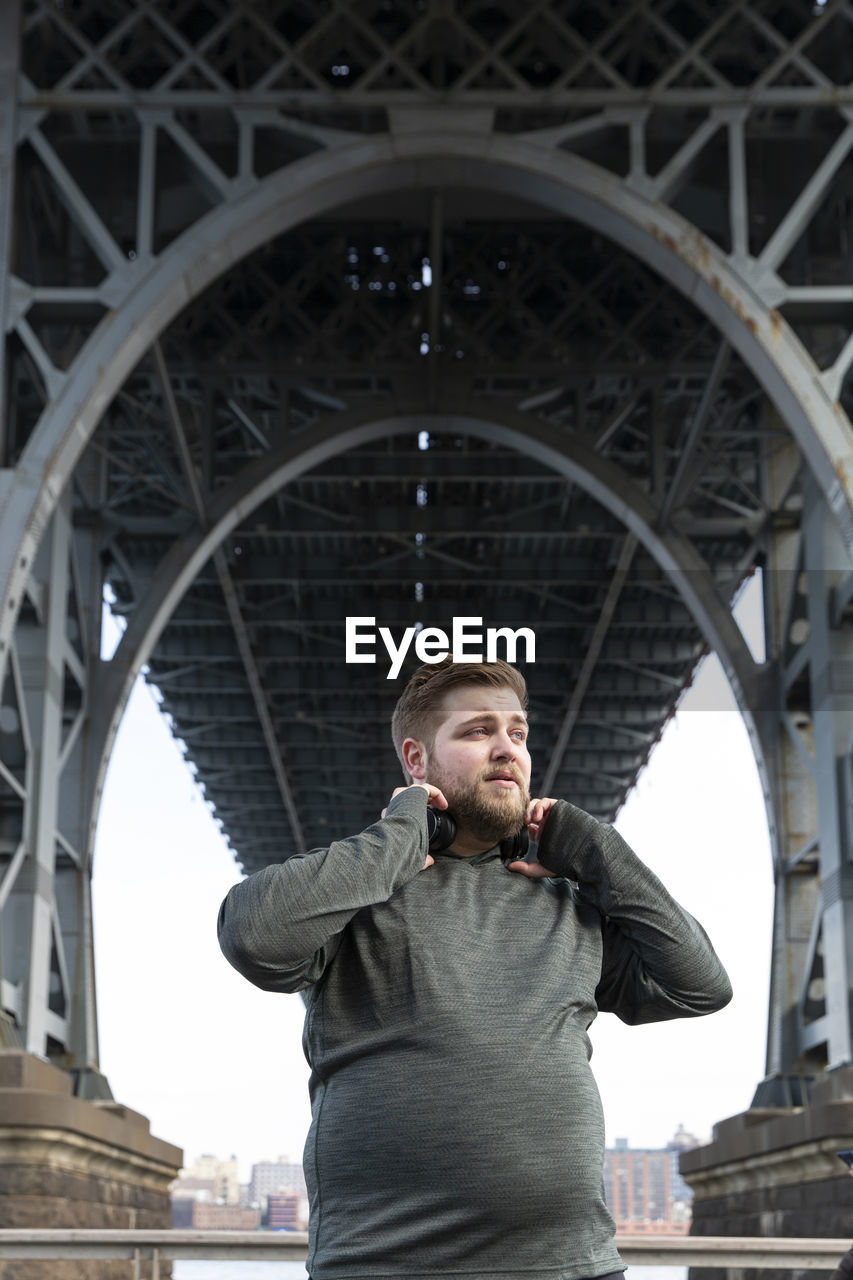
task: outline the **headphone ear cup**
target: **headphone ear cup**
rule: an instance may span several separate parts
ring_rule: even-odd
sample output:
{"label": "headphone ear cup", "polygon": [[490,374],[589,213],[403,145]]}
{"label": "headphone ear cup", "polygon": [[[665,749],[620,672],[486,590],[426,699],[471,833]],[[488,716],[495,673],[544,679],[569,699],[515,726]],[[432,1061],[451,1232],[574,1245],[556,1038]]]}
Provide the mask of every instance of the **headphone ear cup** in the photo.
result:
{"label": "headphone ear cup", "polygon": [[527,826],[525,825],[513,836],[503,841],[500,846],[502,858],[506,861],[524,860],[528,852],[530,840]]}
{"label": "headphone ear cup", "polygon": [[428,806],[426,813],[427,818],[428,846],[431,851],[437,852],[449,848],[456,838],[457,828],[454,819],[446,812],[436,810]]}

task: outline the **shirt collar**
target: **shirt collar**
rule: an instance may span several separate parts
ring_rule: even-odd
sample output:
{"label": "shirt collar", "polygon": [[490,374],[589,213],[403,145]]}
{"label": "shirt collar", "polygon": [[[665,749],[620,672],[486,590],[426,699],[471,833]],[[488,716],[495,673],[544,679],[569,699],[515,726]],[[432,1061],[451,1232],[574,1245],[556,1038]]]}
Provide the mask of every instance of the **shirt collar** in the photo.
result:
{"label": "shirt collar", "polygon": [[496,845],[478,854],[467,856],[455,853],[451,849],[439,851],[432,855],[441,857],[445,856],[453,858],[459,861],[471,864],[479,864],[493,859],[500,856],[500,846]]}

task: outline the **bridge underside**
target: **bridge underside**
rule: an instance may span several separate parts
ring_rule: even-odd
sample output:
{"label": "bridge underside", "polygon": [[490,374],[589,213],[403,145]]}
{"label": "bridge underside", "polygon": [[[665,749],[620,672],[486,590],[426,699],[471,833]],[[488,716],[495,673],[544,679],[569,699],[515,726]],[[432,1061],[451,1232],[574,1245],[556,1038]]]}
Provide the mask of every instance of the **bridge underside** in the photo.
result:
{"label": "bridge underside", "polygon": [[[394,681],[380,640],[374,665],[346,663],[345,618],[371,618],[394,634],[464,618],[536,633],[535,663],[518,654],[530,687],[539,792],[562,794],[606,821],[614,818],[706,650],[719,652],[749,727],[765,789],[775,857],[777,899],[767,1077],[816,1072],[851,1060],[850,659],[853,359],[849,149],[853,146],[853,11],[849,3],[662,3],[390,5],[79,3],[63,9],[34,0],[0,19],[0,49],[12,50],[0,116],[0,167],[13,191],[0,211],[0,310],[5,315],[0,648],[4,684],[0,724],[0,1001],[6,1038],[77,1072],[81,1091],[99,1088],[89,889],[93,835],[108,754],[133,678],[146,672],[241,865],[248,871],[366,826],[401,779],[387,725],[414,654]],[[755,664],[730,614],[733,597],[755,568],[763,569],[767,662]],[[127,626],[112,660],[98,660],[103,598]]]}
{"label": "bridge underside", "polygon": [[[473,192],[447,195],[442,232],[453,260],[442,288],[442,350],[424,351],[429,320],[430,200],[404,193],[280,238],[217,281],[160,340],[160,353],[139,364],[94,436],[105,480],[96,518],[109,528],[109,580],[119,612],[133,611],[169,549],[198,525],[175,438],[180,431],[208,494],[288,447],[298,455],[317,425],[354,412],[379,422],[408,412],[409,428],[336,453],[286,484],[237,523],[171,614],[147,666],[246,870],[366,825],[401,777],[387,729],[403,679],[387,679],[391,660],[381,639],[361,648],[376,664],[346,664],[344,619],[371,616],[399,642],[413,623],[450,629],[453,617],[480,616],[485,626],[532,627],[536,635],[535,663],[527,664],[542,779],[604,819],[615,816],[706,644],[677,586],[623,523],[582,487],[524,451],[471,435],[463,420],[473,404],[498,425],[509,411],[541,415],[570,455],[572,442],[613,463],[625,485],[647,495],[653,465],[663,499],[671,491],[680,444],[701,413],[705,438],[673,506],[673,526],[701,552],[726,600],[751,568],[764,515],[759,495],[762,449],[785,448],[785,430],[763,421],[761,390],[739,360],[720,356],[720,337],[664,281],[612,245],[522,207],[490,218]],[[285,806],[251,688],[259,683],[299,823]],[[721,370],[713,403],[707,405],[707,370],[717,357]],[[402,676],[416,663],[413,645]]]}

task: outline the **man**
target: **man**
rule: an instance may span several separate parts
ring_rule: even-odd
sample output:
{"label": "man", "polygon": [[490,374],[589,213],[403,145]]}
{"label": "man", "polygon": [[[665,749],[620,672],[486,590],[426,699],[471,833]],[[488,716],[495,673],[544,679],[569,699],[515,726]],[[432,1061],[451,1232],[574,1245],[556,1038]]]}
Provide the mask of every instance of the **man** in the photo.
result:
{"label": "man", "polygon": [[[303,1046],[311,1067],[312,1122],[304,1158],[311,1208],[308,1268],[313,1280],[397,1276],[467,1280],[584,1280],[625,1269],[613,1242],[614,1225],[603,1198],[603,1117],[589,1061],[588,1028],[600,1008],[633,1023],[713,1012],[731,999],[728,979],[703,931],[612,829],[562,799],[531,799],[526,687],[519,672],[504,662],[456,665],[449,659],[417,670],[396,706],[391,733],[409,785],[396,789],[381,819],[359,835],[264,869],[230,890],[220,916],[220,942],[227,957],[252,983],[272,991],[301,991],[307,1008]],[[459,831],[448,850],[427,852],[427,805],[452,814]],[[526,823],[538,857],[526,862],[503,845]]]}

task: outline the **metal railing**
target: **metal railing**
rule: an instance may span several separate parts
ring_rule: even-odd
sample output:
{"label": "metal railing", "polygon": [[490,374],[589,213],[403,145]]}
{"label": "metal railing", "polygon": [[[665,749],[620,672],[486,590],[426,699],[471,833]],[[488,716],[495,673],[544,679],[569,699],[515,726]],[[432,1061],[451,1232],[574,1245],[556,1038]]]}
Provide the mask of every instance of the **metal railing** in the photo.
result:
{"label": "metal railing", "polygon": [[[140,1277],[142,1260],[150,1261],[152,1280],[158,1280],[161,1260],[219,1260],[262,1261],[276,1260],[305,1261],[309,1237],[306,1232],[163,1230],[0,1229],[0,1259],[128,1259],[134,1263],[134,1277]],[[748,1267],[752,1269],[833,1270],[850,1245],[850,1240],[826,1238],[793,1238],[646,1236],[617,1233],[616,1242],[619,1253],[628,1266]]]}

